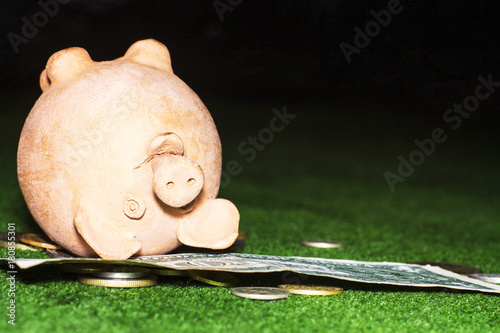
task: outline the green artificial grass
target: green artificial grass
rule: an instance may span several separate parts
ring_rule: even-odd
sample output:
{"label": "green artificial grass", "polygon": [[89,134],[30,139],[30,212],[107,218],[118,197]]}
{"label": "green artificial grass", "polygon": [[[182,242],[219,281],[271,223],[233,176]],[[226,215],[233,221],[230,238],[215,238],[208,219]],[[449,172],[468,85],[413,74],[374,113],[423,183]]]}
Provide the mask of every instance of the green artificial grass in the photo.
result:
{"label": "green artificial grass", "polygon": [[[242,252],[247,253],[376,261],[446,261],[476,266],[489,273],[500,272],[500,248],[498,151],[500,140],[494,130],[495,120],[478,117],[466,120],[455,132],[442,122],[440,114],[424,118],[400,105],[373,105],[312,102],[308,104],[280,101],[275,104],[249,102],[205,101],[219,129],[224,149],[224,170],[228,161],[235,160],[241,169],[220,192],[220,196],[231,200],[238,206],[241,216],[240,229],[249,235]],[[16,329],[21,332],[242,332],[405,332],[496,332],[500,331],[499,296],[477,293],[455,292],[444,289],[416,289],[348,284],[341,296],[319,297],[292,295],[286,300],[268,302],[237,298],[229,293],[229,289],[209,286],[182,278],[162,278],[156,287],[136,289],[114,289],[81,285],[70,275],[54,271],[48,268],[19,271],[16,277]],[[6,231],[8,222],[15,222],[17,231],[39,231],[26,208],[17,185],[15,159],[18,138],[22,124],[38,93],[2,93],[3,111],[1,116],[0,231]],[[407,156],[416,147],[412,140],[428,138],[435,127],[442,127],[449,137],[404,183],[397,184],[395,192],[391,192],[383,175],[386,170],[396,172],[399,155]],[[298,115],[251,159],[249,155],[238,153],[238,147],[249,135],[256,136],[262,128],[268,127],[275,107],[281,111],[285,103],[289,113]],[[241,278],[248,284],[273,285],[285,282],[313,283],[315,278],[281,273]],[[5,264],[1,271],[1,332],[12,329],[5,314],[9,296]],[[345,247],[338,249],[318,249],[301,246],[300,241],[306,239],[330,239],[345,242]],[[17,251],[18,258],[47,257],[44,253]],[[7,257],[7,249],[0,249],[0,257]],[[322,283],[334,283],[325,278]]]}

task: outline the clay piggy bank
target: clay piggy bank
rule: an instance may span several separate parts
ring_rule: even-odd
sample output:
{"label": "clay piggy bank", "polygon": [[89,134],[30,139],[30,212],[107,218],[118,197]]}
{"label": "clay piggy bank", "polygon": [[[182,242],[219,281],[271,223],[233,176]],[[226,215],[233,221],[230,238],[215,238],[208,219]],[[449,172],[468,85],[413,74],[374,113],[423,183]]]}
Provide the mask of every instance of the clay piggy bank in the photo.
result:
{"label": "clay piggy bank", "polygon": [[35,220],[52,240],[73,253],[82,256],[99,256],[105,259],[125,259],[135,255],[150,255],[167,253],[182,244],[213,249],[228,248],[238,236],[239,212],[229,200],[217,199],[221,175],[221,144],[213,119],[199,97],[172,72],[169,52],[164,45],[154,40],[143,40],[132,45],[123,57],[110,61],[94,62],[83,48],[69,48],[53,54],[41,75],[40,82],[43,93],[32,109],[23,127],[18,148],[18,180],[27,205]]}

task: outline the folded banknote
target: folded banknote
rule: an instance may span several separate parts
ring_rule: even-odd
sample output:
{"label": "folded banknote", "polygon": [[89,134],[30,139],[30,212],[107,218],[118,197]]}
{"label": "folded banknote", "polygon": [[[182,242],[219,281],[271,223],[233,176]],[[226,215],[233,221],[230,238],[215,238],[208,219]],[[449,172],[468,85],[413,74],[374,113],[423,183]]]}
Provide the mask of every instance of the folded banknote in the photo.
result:
{"label": "folded banknote", "polygon": [[120,261],[95,258],[62,258],[40,259],[19,259],[11,260],[3,258],[0,261],[9,262],[9,269],[13,270],[14,264],[23,269],[49,263],[101,263],[135,265],[154,267],[160,267],[178,270],[201,270],[220,271],[236,273],[266,273],[288,271],[300,274],[325,277],[364,283],[418,287],[436,287],[493,293],[500,293],[500,286],[463,276],[435,266],[423,266],[419,265],[389,262],[375,262],[299,257],[292,257],[234,253],[215,254],[199,253],[185,253],[138,257]]}

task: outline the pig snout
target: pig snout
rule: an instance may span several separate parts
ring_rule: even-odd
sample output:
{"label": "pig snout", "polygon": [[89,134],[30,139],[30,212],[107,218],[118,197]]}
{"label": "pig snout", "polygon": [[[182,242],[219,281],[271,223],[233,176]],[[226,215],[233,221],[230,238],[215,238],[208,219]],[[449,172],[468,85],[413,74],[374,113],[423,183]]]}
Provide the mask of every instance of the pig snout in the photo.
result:
{"label": "pig snout", "polygon": [[177,208],[182,207],[193,201],[203,188],[204,182],[204,173],[199,164],[183,156],[170,154],[156,155],[152,161],[153,165],[153,187],[154,191],[160,200],[169,206]]}

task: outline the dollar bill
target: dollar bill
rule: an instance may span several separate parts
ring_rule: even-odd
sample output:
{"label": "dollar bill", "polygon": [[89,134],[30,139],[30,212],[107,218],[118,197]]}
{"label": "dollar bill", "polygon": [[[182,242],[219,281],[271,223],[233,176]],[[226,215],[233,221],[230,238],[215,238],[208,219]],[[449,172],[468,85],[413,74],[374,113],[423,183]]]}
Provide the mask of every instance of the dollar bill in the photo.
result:
{"label": "dollar bill", "polygon": [[[105,260],[97,258],[63,258],[41,259],[16,259],[12,261],[20,268],[24,269],[47,263],[96,263],[100,262],[168,268],[178,270],[207,270],[237,273],[266,273],[288,271],[308,275],[326,277],[356,282],[378,284],[419,287],[437,287],[493,293],[500,293],[500,286],[462,276],[435,266],[424,266],[409,264],[389,262],[375,262],[299,257],[290,257],[235,253],[215,254],[197,253],[184,253],[182,254],[173,254],[137,257],[122,261]],[[8,261],[8,259],[0,259],[0,261]]]}

